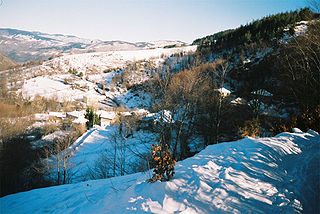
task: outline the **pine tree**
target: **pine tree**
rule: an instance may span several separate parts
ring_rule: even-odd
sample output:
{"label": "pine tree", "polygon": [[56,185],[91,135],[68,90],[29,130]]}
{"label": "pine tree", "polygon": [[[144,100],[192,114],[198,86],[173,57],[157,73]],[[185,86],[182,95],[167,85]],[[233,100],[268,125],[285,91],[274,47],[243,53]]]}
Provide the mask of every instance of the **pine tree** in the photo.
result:
{"label": "pine tree", "polygon": [[88,121],[87,120],[86,125],[88,129],[93,127],[93,125],[101,125],[101,117],[99,116],[94,112],[92,107],[88,108],[87,107],[85,117]]}

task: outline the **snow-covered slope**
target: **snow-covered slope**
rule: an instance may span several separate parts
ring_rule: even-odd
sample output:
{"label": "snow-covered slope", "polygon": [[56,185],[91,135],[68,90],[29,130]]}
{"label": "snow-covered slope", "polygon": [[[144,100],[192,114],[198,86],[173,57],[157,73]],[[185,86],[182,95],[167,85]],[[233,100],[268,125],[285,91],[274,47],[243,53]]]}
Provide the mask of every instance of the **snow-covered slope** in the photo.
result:
{"label": "snow-covered slope", "polygon": [[[121,75],[122,70],[130,70],[127,74],[128,83],[133,84],[140,84],[150,79],[152,75],[151,70],[161,66],[167,58],[174,54],[192,52],[196,50],[197,46],[187,46],[176,48],[162,48],[128,51],[114,51],[94,53],[87,53],[61,56],[45,62],[41,65],[30,68],[25,68],[21,76],[24,79],[19,91],[24,97],[33,99],[37,95],[48,98],[54,98],[60,101],[82,101],[84,96],[97,96],[98,94],[95,89],[96,83],[103,84],[106,88],[115,90],[108,90],[105,94],[106,97],[118,100],[120,104],[132,108],[144,106],[148,104],[148,95],[144,93],[131,93],[125,89],[121,89],[113,84],[113,77]],[[70,69],[75,69],[78,74],[82,73],[85,78],[81,79],[67,72]],[[86,85],[81,90],[74,85]],[[137,65],[135,69],[131,69],[133,64]]]}
{"label": "snow-covered slope", "polygon": [[106,41],[85,39],[74,36],[58,34],[50,34],[38,32],[34,32],[12,29],[0,28],[0,53],[1,53],[20,63],[22,63],[31,60],[47,59],[51,56],[66,53],[80,53],[108,51],[123,50],[133,50],[164,47],[170,45],[175,45],[180,46],[186,43],[179,41],[168,41],[166,40],[150,42],[140,42],[134,43],[122,41]]}
{"label": "snow-covered slope", "polygon": [[[111,164],[105,161],[112,160],[116,156],[116,163],[121,163],[120,159],[125,157],[125,162],[123,162],[123,167],[126,175],[134,172],[133,171],[132,166],[142,162],[141,156],[145,155],[150,153],[151,144],[152,144],[155,136],[153,133],[141,130],[135,133],[131,136],[127,138],[118,136],[119,127],[115,125],[116,126],[108,126],[104,128],[97,126],[89,130],[85,133],[70,147],[72,154],[68,164],[70,168],[68,172],[69,176],[69,183],[76,183],[81,181],[90,180],[93,178],[101,178],[96,168],[98,165],[105,166],[104,169],[105,173],[113,176]],[[56,158],[54,157],[47,160],[52,169],[51,174],[53,181],[56,177]],[[116,175],[120,175],[120,170],[116,169]]]}
{"label": "snow-covered slope", "polygon": [[70,68],[74,68],[84,73],[85,74],[87,70],[103,72],[102,71],[108,68],[112,68],[125,67],[126,63],[131,63],[139,61],[146,61],[151,60],[158,64],[159,60],[162,61],[167,57],[173,54],[178,53],[183,53],[192,52],[196,51],[197,46],[186,46],[184,47],[166,49],[168,48],[162,48],[142,50],[120,51],[114,51],[94,53],[90,53],[69,55],[59,57],[44,63],[45,66],[53,67],[55,69],[60,69],[66,71]]}
{"label": "snow-covered slope", "polygon": [[136,213],[262,213],[319,213],[319,177],[320,135],[312,130],[305,133],[295,129],[296,133],[284,133],[271,138],[246,138],[239,141],[209,146],[204,150],[195,156],[177,163],[176,168],[176,173],[171,181],[165,182],[147,183],[150,173],[142,173],[102,180],[91,181],[68,185],[39,189],[7,196],[0,199],[1,213]]}

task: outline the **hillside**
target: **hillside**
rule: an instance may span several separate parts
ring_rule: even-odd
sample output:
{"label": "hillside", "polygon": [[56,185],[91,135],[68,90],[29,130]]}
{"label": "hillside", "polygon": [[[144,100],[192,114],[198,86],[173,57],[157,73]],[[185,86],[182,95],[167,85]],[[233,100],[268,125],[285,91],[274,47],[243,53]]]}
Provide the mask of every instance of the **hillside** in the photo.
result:
{"label": "hillside", "polygon": [[179,41],[167,41],[139,42],[135,43],[122,41],[107,41],[83,39],[75,36],[58,34],[50,34],[38,32],[25,31],[14,29],[0,28],[0,53],[1,53],[20,63],[24,63],[28,61],[35,60],[47,59],[51,57],[66,53],[70,54],[94,52],[100,52],[122,50],[138,50],[143,49],[164,47],[170,45],[175,45],[180,46],[186,43]]}
{"label": "hillside", "polygon": [[[0,72],[0,197],[0,212],[9,213],[145,213],[305,213],[320,212],[317,202],[319,197],[320,109],[320,23],[319,16],[306,8],[296,11],[270,15],[235,29],[226,30],[197,40],[190,46],[178,41],[134,42],[88,40],[72,36],[6,29],[0,29],[0,51],[6,51],[19,61],[46,59],[24,63],[12,72]],[[173,179],[166,182],[147,183],[158,160],[151,149],[155,143],[177,162]]]}
{"label": "hillside", "polygon": [[[72,101],[83,102],[83,97],[88,96],[96,96],[103,95],[105,99],[114,98],[118,100],[120,104],[132,108],[139,107],[144,104],[149,104],[149,99],[143,100],[149,95],[141,91],[131,91],[129,86],[138,84],[142,84],[150,80],[171,55],[191,53],[195,51],[198,46],[186,46],[177,48],[162,48],[128,51],[114,51],[94,53],[88,53],[68,55],[59,57],[49,60],[38,66],[30,68],[24,68],[20,78],[24,78],[24,83],[18,91],[26,98],[32,99],[37,95],[48,98],[56,98],[60,101]],[[83,77],[79,78],[80,72]],[[72,69],[74,73],[69,73]],[[104,86],[105,90],[99,90],[103,88]]]}
{"label": "hillside", "polygon": [[171,181],[151,183],[146,182],[151,172],[141,173],[101,180],[91,181],[75,184],[39,189],[6,196],[0,199],[1,213],[73,213],[172,213],[176,212],[191,213],[243,213],[249,211],[256,213],[318,213],[320,208],[317,199],[320,191],[316,181],[320,174],[318,164],[320,155],[320,135],[312,130],[304,133],[295,128],[294,133],[283,133],[271,138],[248,138],[238,141],[209,146],[198,154],[193,157],[177,163],[175,176]]}
{"label": "hillside", "polygon": [[6,70],[13,67],[17,65],[18,64],[9,58],[1,54],[0,55],[0,71]]}
{"label": "hillside", "polygon": [[243,26],[233,29],[226,30],[218,33],[194,40],[192,44],[194,45],[198,45],[200,50],[203,49],[215,50],[215,51],[228,48],[235,48],[240,45],[251,44],[259,41],[268,42],[278,39],[282,38],[286,32],[285,29],[288,27],[289,33],[293,34],[296,24],[301,21],[311,20],[318,16],[317,14],[313,14],[308,8],[304,8],[296,11],[293,11],[267,16],[261,19],[253,21]]}

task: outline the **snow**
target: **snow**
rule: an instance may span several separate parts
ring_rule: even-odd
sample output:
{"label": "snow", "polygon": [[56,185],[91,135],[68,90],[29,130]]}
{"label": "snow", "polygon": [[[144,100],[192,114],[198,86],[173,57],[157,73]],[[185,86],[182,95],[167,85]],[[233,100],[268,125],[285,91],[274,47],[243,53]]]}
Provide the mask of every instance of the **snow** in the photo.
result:
{"label": "snow", "polygon": [[49,144],[47,143],[52,143],[56,138],[60,138],[65,136],[69,134],[69,132],[67,131],[63,131],[59,130],[61,131],[56,131],[52,133],[42,137],[42,138],[36,141],[31,142],[32,148],[34,149],[43,147],[47,145]]}
{"label": "snow", "polygon": [[155,122],[160,122],[162,121],[166,123],[174,123],[174,121],[172,117],[172,113],[168,110],[163,110],[158,113],[150,113],[145,116],[146,120],[147,119],[151,118]]}
{"label": "snow", "polygon": [[5,55],[14,55],[17,62],[22,63],[32,60],[45,59],[51,56],[55,56],[63,54],[96,52],[122,50],[138,50],[163,47],[169,45],[181,46],[186,44],[180,41],[168,41],[140,42],[134,43],[122,41],[110,41],[92,40],[65,35],[57,34],[50,34],[38,32],[30,32],[11,29],[0,29],[0,47],[4,52]]}
{"label": "snow", "polygon": [[81,118],[78,118],[72,121],[74,123],[81,124],[85,124],[87,121],[88,120],[83,117],[79,117]]}
{"label": "snow", "polygon": [[68,115],[66,116],[70,116],[76,118],[84,117],[85,113],[85,111],[83,110],[81,111],[74,111],[65,113]]}
{"label": "snow", "polygon": [[265,96],[265,97],[269,97],[273,96],[273,94],[264,89],[259,89],[259,90],[251,92],[251,94]]}
{"label": "snow", "polygon": [[142,60],[153,60],[156,64],[160,63],[163,57],[168,57],[173,54],[183,52],[192,52],[196,51],[197,46],[185,46],[187,47],[169,48],[171,49],[161,48],[140,50],[118,51],[87,53],[79,54],[67,55],[53,59],[44,63],[44,65],[48,66],[52,66],[57,69],[58,68],[66,71],[70,68],[75,68],[78,72],[82,72],[84,74],[89,70],[102,72],[107,68],[111,69],[115,69],[125,67],[127,63],[134,62]]}
{"label": "snow", "polygon": [[53,99],[61,101],[73,101],[77,99],[82,99],[83,95],[84,92],[81,91],[77,89],[72,89],[70,85],[68,85],[64,84],[64,78],[68,78],[68,75],[58,75],[54,76],[40,76],[27,80],[25,80],[23,87],[17,93],[21,92],[24,98],[28,98],[33,99],[38,95],[46,98]]}
{"label": "snow", "polygon": [[[143,83],[152,77],[152,73],[154,68],[161,66],[165,59],[173,54],[182,52],[184,53],[197,50],[195,45],[175,48],[162,48],[127,51],[114,51],[94,53],[87,53],[61,56],[45,62],[39,66],[24,70],[26,75],[23,85],[16,93],[22,93],[23,97],[33,99],[38,95],[42,97],[53,99],[62,102],[66,101],[85,102],[86,105],[90,106],[106,99],[103,108],[116,106],[109,100],[115,100],[120,101],[115,105],[122,104],[132,109],[150,106],[150,96],[140,90],[136,91],[130,90],[118,83],[114,83],[113,78],[117,75],[121,75],[122,72],[126,71],[126,78],[129,85],[139,84]],[[73,75],[68,73],[68,69],[76,69],[78,73],[83,72],[85,80]],[[131,70],[130,64],[140,62],[135,70]],[[151,67],[145,66],[141,67],[141,63],[148,65]],[[100,89],[102,83],[106,90]],[[110,71],[107,73],[103,72]]]}
{"label": "snow", "polygon": [[[102,126],[95,126],[86,132],[79,138],[69,148],[72,154],[69,163],[70,169],[69,173],[70,175],[70,182],[75,183],[86,180],[90,180],[93,175],[96,176],[95,167],[101,161],[101,157],[109,160],[113,160],[114,155],[116,152],[117,164],[120,157],[125,154],[126,161],[125,162],[125,169],[127,173],[132,173],[132,169],[129,167],[136,163],[141,163],[141,158],[135,154],[148,154],[155,137],[153,133],[140,131],[132,133],[132,136],[127,138],[118,136],[119,128],[118,126],[111,126],[107,125],[106,127]],[[50,177],[55,178],[56,176],[56,160],[54,157],[46,160],[52,168],[50,175]],[[121,151],[122,146],[126,149]],[[115,173],[120,175],[119,170]],[[117,151],[115,152],[115,146]]]}
{"label": "snow", "polygon": [[96,112],[97,114],[98,115],[102,118],[113,120],[116,116],[116,113],[112,111],[107,111],[101,110]]}
{"label": "snow", "polygon": [[49,114],[45,113],[38,113],[34,114],[34,116],[35,120],[40,121],[45,121],[49,120]]}
{"label": "snow", "polygon": [[223,87],[222,88],[216,89],[214,90],[217,91],[223,96],[227,96],[231,94],[231,91]]}
{"label": "snow", "polygon": [[61,118],[62,119],[66,118],[66,113],[62,112],[49,112],[49,116],[54,117]]}
{"label": "snow", "polygon": [[284,133],[268,138],[247,138],[238,141],[209,146],[201,152],[194,156],[183,161],[178,162],[175,168],[176,173],[171,181],[165,182],[148,183],[147,179],[151,177],[151,172],[133,174],[125,176],[46,188],[34,190],[6,196],[0,199],[1,213],[141,213],[319,213],[319,206],[318,202],[319,192],[319,179],[320,135],[312,130],[305,133],[297,131],[293,133]]}
{"label": "snow", "polygon": [[242,104],[246,102],[243,98],[239,97],[238,97],[235,99],[231,100],[231,103],[234,104]]}
{"label": "snow", "polygon": [[[309,21],[299,21],[301,22],[297,22],[295,27],[294,29],[294,37],[297,37],[302,35],[306,33],[307,29],[308,29]],[[284,29],[285,34],[283,38],[279,41],[286,43],[290,41],[293,37],[293,36],[292,36],[287,32],[289,32],[289,28],[288,27]]]}

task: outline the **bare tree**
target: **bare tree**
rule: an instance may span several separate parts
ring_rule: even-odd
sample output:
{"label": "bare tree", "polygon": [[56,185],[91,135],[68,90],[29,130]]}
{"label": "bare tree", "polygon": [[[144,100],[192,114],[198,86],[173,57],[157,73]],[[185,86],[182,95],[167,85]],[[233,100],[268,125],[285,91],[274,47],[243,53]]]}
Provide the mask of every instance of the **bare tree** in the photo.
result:
{"label": "bare tree", "polygon": [[215,120],[215,137],[214,142],[217,143],[218,143],[221,120],[221,118],[222,102],[224,97],[222,91],[225,85],[225,80],[227,73],[229,70],[229,65],[227,61],[223,59],[219,59],[215,62],[216,66],[217,66],[215,71],[217,75],[218,82],[218,86],[220,90],[218,94],[216,115]]}
{"label": "bare tree", "polygon": [[48,168],[50,168],[48,171],[52,172],[52,169],[55,169],[56,173],[54,173],[55,177],[55,183],[58,184],[63,184],[70,183],[75,172],[72,172],[72,168],[75,166],[70,162],[70,160],[73,150],[71,146],[76,139],[76,135],[75,134],[71,132],[70,134],[61,138],[58,138],[54,141],[52,145],[45,149],[45,151],[47,158],[47,163]]}

